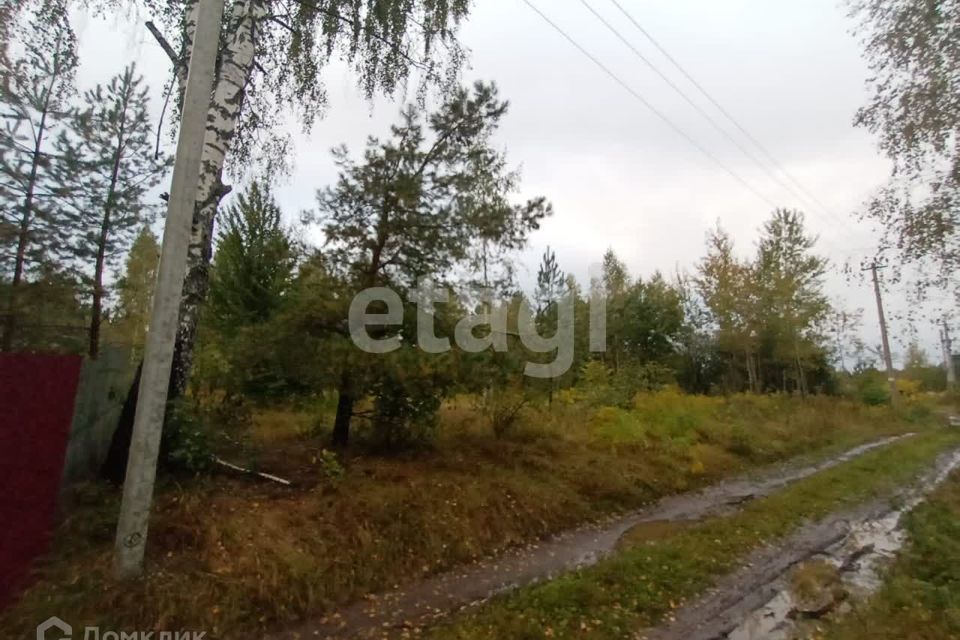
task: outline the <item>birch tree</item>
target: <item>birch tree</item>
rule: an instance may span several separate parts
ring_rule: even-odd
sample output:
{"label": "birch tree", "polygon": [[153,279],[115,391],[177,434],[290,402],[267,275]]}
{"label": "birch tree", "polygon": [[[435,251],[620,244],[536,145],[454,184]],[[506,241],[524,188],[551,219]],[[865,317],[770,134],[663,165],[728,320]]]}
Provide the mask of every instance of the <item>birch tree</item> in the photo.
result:
{"label": "birch tree", "polygon": [[605,355],[611,369],[615,372],[619,371],[623,354],[623,341],[625,305],[628,291],[632,283],[626,266],[615,253],[612,248],[608,248],[603,257],[602,266],[601,284],[607,308],[607,351]]}
{"label": "birch tree", "polygon": [[[172,380],[174,391],[183,391],[189,373],[200,306],[207,295],[214,223],[218,204],[231,189],[224,181],[227,172],[237,175],[254,159],[273,169],[283,168],[290,141],[279,130],[290,112],[308,129],[324,109],[327,97],[320,73],[332,61],[341,60],[349,64],[363,93],[370,99],[377,94],[391,95],[413,88],[422,100],[430,88],[453,88],[466,55],[456,40],[456,31],[469,10],[470,0],[383,0],[373,3],[362,0],[228,0],[223,22],[215,84],[212,95],[184,287]],[[177,105],[182,98],[197,16],[198,0],[83,0],[77,3],[96,9],[134,8],[155,18],[146,25],[170,59],[174,70],[173,86]],[[67,0],[0,0],[0,17],[12,22],[30,9],[65,18]],[[5,24],[0,34],[0,49],[12,38],[28,39],[33,33],[20,33]]]}
{"label": "birch tree", "polygon": [[[214,221],[219,202],[231,189],[223,182],[228,169],[238,172],[256,158],[272,170],[283,164],[289,142],[278,130],[284,113],[293,112],[307,130],[324,109],[326,95],[320,72],[332,59],[341,58],[351,64],[360,87],[368,98],[380,92],[390,95],[407,88],[414,77],[421,98],[430,87],[451,87],[465,56],[453,36],[468,10],[469,0],[387,0],[371,4],[363,0],[233,0],[227,8],[224,19],[216,79],[212,97],[182,299],[172,388],[181,392],[189,374],[200,306],[207,295]],[[196,25],[197,0],[147,0],[146,5],[160,17],[160,26],[148,25],[175,66],[175,81],[180,97],[185,89],[187,62]]]}
{"label": "birch tree", "polygon": [[738,369],[737,363],[741,357],[747,376],[747,387],[756,392],[760,387],[757,354],[759,345],[755,310],[756,306],[755,272],[751,264],[735,255],[732,238],[719,226],[709,232],[707,238],[707,255],[699,262],[695,281],[697,289],[709,311],[715,326],[718,348],[728,358],[731,372]]}
{"label": "birch tree", "polygon": [[[265,163],[267,171],[282,169],[290,143],[280,130],[287,114],[294,113],[306,131],[323,111],[327,99],[320,73],[333,59],[349,63],[361,89],[369,99],[378,94],[393,95],[414,83],[419,97],[424,99],[429,88],[447,89],[455,85],[465,56],[454,35],[469,9],[469,0],[381,0],[373,4],[364,0],[231,0],[225,9],[187,259],[170,385],[171,398],[183,392],[190,372],[201,306],[207,296],[214,226],[218,205],[231,189],[224,181],[229,174],[238,175],[254,161]],[[87,4],[138,5],[157,19],[146,25],[170,59],[174,71],[171,85],[178,105],[182,100],[199,5],[197,0],[87,0]],[[125,467],[125,448],[117,445],[105,465],[108,477],[121,478]],[[124,412],[115,440],[122,442],[132,428],[133,410]],[[127,404],[134,407],[137,384],[132,385]]]}
{"label": "birch tree", "polygon": [[890,178],[870,204],[866,214],[882,228],[885,248],[899,253],[903,263],[922,267],[919,286],[957,287],[956,273],[960,265],[960,73],[960,10],[955,2],[944,0],[847,0],[852,16],[857,22],[855,33],[861,37],[865,58],[871,71],[867,84],[869,100],[856,114],[855,124],[876,135],[880,149],[893,162]]}
{"label": "birch tree", "polygon": [[809,390],[805,372],[811,362],[823,354],[825,338],[820,333],[826,322],[830,306],[822,290],[828,260],[815,253],[816,237],[807,233],[802,212],[777,208],[763,227],[763,233],[759,242],[755,268],[759,302],[758,315],[762,325],[762,334],[771,359],[782,371],[781,377],[786,381],[790,368],[794,371],[796,387],[803,395]]}

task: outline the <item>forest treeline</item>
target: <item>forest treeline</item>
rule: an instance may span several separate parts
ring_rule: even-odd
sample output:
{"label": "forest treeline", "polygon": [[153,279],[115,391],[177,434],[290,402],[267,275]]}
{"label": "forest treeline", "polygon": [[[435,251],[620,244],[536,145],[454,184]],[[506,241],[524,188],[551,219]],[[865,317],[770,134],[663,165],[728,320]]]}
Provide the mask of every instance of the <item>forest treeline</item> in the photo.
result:
{"label": "forest treeline", "polygon": [[[517,283],[517,259],[532,233],[548,222],[553,209],[545,196],[518,202],[520,174],[491,140],[509,109],[492,83],[450,88],[438,107],[408,106],[385,138],[371,138],[359,154],[341,146],[332,153],[340,178],[319,188],[314,209],[296,226],[279,209],[267,174],[246,182],[218,218],[206,305],[202,308],[191,388],[194,397],[219,395],[227,403],[320,396],[335,399],[333,443],[347,445],[352,422],[364,420],[384,443],[398,445],[430,437],[441,401],[460,392],[498,398],[502,429],[524,403],[575,392],[593,394],[605,404],[627,405],[637,392],[675,385],[691,393],[839,393],[846,374],[872,371],[878,357],[858,339],[859,314],[830,303],[823,289],[828,266],[799,210],[772,210],[751,253],[738,250],[721,223],[707,233],[703,258],[686,270],[633,275],[612,249],[602,256],[602,272],[583,283],[564,270],[564,257],[547,248],[530,291]],[[148,88],[132,64],[104,85],[77,94],[75,40],[68,23],[38,11],[25,28],[31,35],[13,55],[7,46],[0,93],[4,122],[0,147],[0,271],[3,349],[75,352],[97,357],[105,340],[130,347],[136,363],[143,349],[159,252],[154,223],[163,201],[155,188],[169,169],[148,113]],[[385,355],[356,349],[347,320],[350,303],[361,290],[385,286],[398,294],[407,310],[400,325],[375,328],[378,339],[397,338],[401,347]],[[531,353],[518,338],[521,307],[533,308],[537,330],[547,337],[565,329],[559,308],[564,300],[573,302],[573,362],[554,377],[535,379],[523,375],[524,362],[551,362],[552,354]],[[456,337],[458,321],[467,315],[479,318],[473,341],[507,349],[455,349],[443,354],[427,353],[417,341],[417,314],[429,313],[439,337]],[[416,306],[416,287],[427,279],[452,292],[452,301],[427,311]],[[590,346],[591,302],[600,299],[606,305],[605,351]],[[859,392],[877,402],[885,400],[881,381],[862,375]],[[507,317],[508,330],[499,335],[480,321],[499,313]],[[922,352],[913,347],[908,361],[917,370],[927,367]],[[324,242],[317,246],[305,240],[309,228],[320,230]],[[496,292],[495,301],[478,299],[479,288]],[[925,377],[930,388],[940,384],[932,372]]]}
{"label": "forest treeline", "polygon": [[[602,405],[629,406],[637,393],[676,385],[689,393],[842,393],[857,373],[857,390],[869,402],[885,402],[884,380],[874,368],[878,355],[858,339],[858,318],[832,306],[823,291],[827,260],[818,254],[801,212],[783,209],[772,211],[753,254],[742,255],[721,225],[707,233],[704,257],[688,272],[634,275],[611,249],[602,258],[602,271],[591,281],[582,283],[563,270],[561,258],[548,247],[542,258],[533,290],[523,291],[505,269],[495,284],[500,294],[492,310],[474,296],[471,286],[485,272],[465,269],[459,282],[434,270],[428,273],[451,287],[451,302],[431,308],[435,336],[456,342],[456,323],[472,313],[482,319],[474,336],[496,342],[486,322],[499,311],[507,318],[506,351],[469,352],[456,346],[448,353],[426,353],[417,343],[417,304],[411,292],[419,272],[405,270],[399,260],[368,280],[370,250],[383,224],[339,220],[330,207],[342,184],[319,195],[326,245],[315,248],[302,240],[303,232],[286,226],[267,185],[254,182],[227,212],[217,240],[209,305],[203,319],[193,382],[198,393],[270,401],[320,394],[342,399],[346,393],[357,402],[348,409],[338,402],[338,420],[361,417],[386,444],[399,445],[431,435],[441,400],[460,393],[495,397],[494,427],[509,428],[509,419],[525,402],[555,402],[584,394]],[[388,354],[367,354],[352,344],[346,321],[351,300],[365,286],[389,286],[404,294],[403,324],[390,329],[401,338],[399,349]],[[551,362],[556,354],[531,352],[517,336],[521,305],[534,310],[538,332],[547,337],[561,329],[558,308],[564,298],[573,300],[574,364],[555,378],[537,379],[523,375],[526,361]],[[409,252],[422,260],[435,260],[437,248],[413,226],[389,242],[391,257]],[[590,304],[600,298],[606,304],[606,351],[590,352]],[[930,388],[942,388],[941,372],[927,364],[921,350],[911,349],[911,366]],[[378,155],[368,149],[365,162],[378,163]],[[331,259],[339,251],[358,260]],[[337,442],[346,443],[346,430]]]}
{"label": "forest treeline", "polygon": [[[442,399],[462,392],[498,397],[498,428],[505,428],[523,404],[578,389],[606,405],[628,405],[637,392],[675,385],[691,393],[837,393],[839,365],[860,372],[872,368],[876,356],[857,338],[858,318],[832,307],[822,289],[827,266],[799,211],[780,209],[771,212],[752,256],[738,251],[720,224],[706,234],[705,256],[688,271],[634,275],[611,249],[602,256],[602,272],[586,283],[563,271],[562,256],[546,249],[532,291],[523,291],[516,278],[517,256],[534,230],[549,222],[551,207],[544,197],[513,204],[520,178],[489,140],[509,108],[493,84],[479,84],[453,92],[435,112],[407,107],[386,139],[371,138],[359,159],[342,147],[333,152],[341,177],[318,192],[316,206],[304,222],[294,225],[280,212],[268,180],[252,180],[222,213],[216,237],[209,298],[202,315],[192,383],[193,393],[231,404],[319,396],[337,398],[332,438],[337,445],[347,445],[351,424],[360,417],[385,445],[401,446],[430,437]],[[17,348],[98,353],[101,322],[110,341],[131,347],[135,362],[143,349],[159,252],[158,241],[149,225],[156,208],[146,202],[148,188],[159,181],[166,165],[155,157],[141,81],[130,67],[107,85],[87,93],[82,104],[60,107],[55,120],[25,105],[23,123],[31,114],[47,127],[58,126],[51,152],[34,153],[14,134],[5,139],[17,164],[6,164],[8,212],[32,191],[31,216],[8,222],[3,245],[12,257],[3,282],[12,319],[4,328]],[[355,295],[370,287],[387,287],[401,295],[406,311],[401,325],[377,328],[379,338],[400,337],[400,348],[387,354],[367,354],[354,345],[346,318]],[[560,301],[572,301],[573,362],[551,379],[525,377],[525,362],[551,362],[555,354],[531,352],[517,336],[521,305],[533,309],[538,332],[547,337],[560,331]],[[429,311],[438,338],[455,338],[459,320],[473,314],[480,348],[428,354],[417,343],[417,286],[427,278],[450,290],[452,300]],[[605,305],[605,351],[590,351],[591,302]],[[498,312],[508,318],[506,335],[493,335],[489,319]],[[316,247],[304,239],[309,226],[321,229],[325,242]],[[119,275],[108,292],[105,273],[113,265]],[[495,293],[493,302],[477,298],[479,288]]]}

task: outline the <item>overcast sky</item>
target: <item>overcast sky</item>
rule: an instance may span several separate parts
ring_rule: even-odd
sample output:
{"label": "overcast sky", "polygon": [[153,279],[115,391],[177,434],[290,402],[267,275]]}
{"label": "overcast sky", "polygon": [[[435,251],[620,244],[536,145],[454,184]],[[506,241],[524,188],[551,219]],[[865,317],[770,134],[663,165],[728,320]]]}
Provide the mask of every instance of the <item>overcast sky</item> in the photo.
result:
{"label": "overcast sky", "polygon": [[[673,130],[563,38],[521,0],[484,0],[476,3],[460,37],[472,55],[463,80],[494,80],[512,105],[497,138],[512,164],[522,166],[524,196],[546,195],[556,212],[534,236],[523,258],[522,281],[532,281],[543,248],[552,246],[562,267],[584,281],[588,268],[611,246],[637,276],[692,267],[704,251],[705,234],[717,221],[733,235],[742,253],[752,252],[759,228],[774,204],[804,209],[811,229],[821,237],[819,248],[836,265],[870,256],[877,235],[854,216],[890,169],[868,133],[851,125],[856,109],[866,102],[866,70],[843,3],[833,0],[619,0],[638,22],[823,205],[824,209],[799,200],[725,138],[604,27],[579,0],[532,0],[543,12],[761,196],[751,191]],[[328,69],[329,110],[309,136],[297,134],[294,175],[277,187],[277,197],[291,221],[301,209],[313,207],[315,190],[336,179],[329,148],[341,142],[358,151],[368,135],[384,135],[400,108],[394,101],[364,102],[345,69]],[[142,26],[127,18],[97,19],[79,19],[83,87],[108,79],[128,59],[136,60],[154,88],[157,111],[169,63]],[[749,143],[691,86],[609,0],[585,0],[747,147]],[[878,343],[872,288],[832,272],[828,280],[828,294],[849,308],[864,307],[864,338]],[[930,358],[940,358],[935,330],[928,323],[916,326]],[[906,310],[904,292],[892,288],[886,296],[892,316]],[[906,336],[905,321],[891,327],[895,335]]]}

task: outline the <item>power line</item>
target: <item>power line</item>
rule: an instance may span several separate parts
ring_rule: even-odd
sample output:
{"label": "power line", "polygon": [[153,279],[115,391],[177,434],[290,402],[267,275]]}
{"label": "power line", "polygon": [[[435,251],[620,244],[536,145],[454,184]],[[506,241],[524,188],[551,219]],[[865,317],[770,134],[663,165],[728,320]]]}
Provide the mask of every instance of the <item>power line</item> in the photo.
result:
{"label": "power line", "polygon": [[[640,94],[612,71],[540,10],[529,0],[522,0],[528,6],[571,44],[605,73],[672,129],[676,133],[687,141],[719,167],[743,186],[774,209],[778,207],[776,203],[759,191],[733,170],[728,167],[712,153],[704,147],[655,107]],[[840,251],[840,247],[822,236],[821,239],[826,244],[832,246],[834,250]]]}
{"label": "power line", "polygon": [[630,94],[674,131],[697,149],[725,172],[747,189],[770,206],[776,208],[777,204],[755,188],[737,173],[726,165],[712,153],[704,147],[649,102],[637,91],[613,72],[597,58],[581,45],[571,36],[548,17],[529,0],[521,0],[528,6],[564,38]]}
{"label": "power line", "polygon": [[698,104],[680,87],[674,82],[640,51],[606,19],[592,6],[585,0],[579,1],[610,31],[622,42],[651,70],[655,73],[718,131],[728,140],[734,144],[747,158],[758,165],[779,187],[784,188],[806,205],[808,205],[807,198],[795,190],[793,186],[785,182],[761,160],[725,128],[718,123],[716,119]]}
{"label": "power line", "polygon": [[610,0],[619,10],[660,52],[688,81],[754,145],[764,157],[815,204],[825,212],[845,225],[849,224],[844,219],[834,213],[783,167],[781,163],[731,114],[650,34],[617,0]]}

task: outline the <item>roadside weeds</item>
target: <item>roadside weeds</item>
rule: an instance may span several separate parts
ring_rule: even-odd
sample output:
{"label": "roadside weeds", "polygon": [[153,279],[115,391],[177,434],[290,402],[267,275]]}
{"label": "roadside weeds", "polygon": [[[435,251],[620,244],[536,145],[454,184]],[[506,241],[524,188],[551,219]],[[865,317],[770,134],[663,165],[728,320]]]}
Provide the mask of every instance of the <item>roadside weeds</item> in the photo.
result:
{"label": "roadside weeds", "polygon": [[819,519],[832,512],[889,495],[915,477],[943,451],[960,444],[960,433],[938,432],[903,441],[797,483],[776,494],[746,505],[742,511],[728,518],[705,521],[668,538],[640,543],[594,566],[495,600],[426,634],[429,639],[531,638],[627,638],[639,634],[639,630],[671,619],[674,611],[695,596],[705,591],[719,577],[734,570],[749,551],[780,540],[804,522]]}
{"label": "roadside weeds", "polygon": [[837,621],[827,621],[817,632],[816,637],[828,640],[941,640],[960,637],[960,472],[955,472],[926,502],[916,507],[905,519],[908,542],[887,574],[884,584],[874,598],[859,606],[850,614]]}
{"label": "roadside weeds", "polygon": [[117,494],[92,486],[80,491],[80,506],[61,528],[55,550],[39,569],[39,581],[14,608],[0,614],[0,627],[15,637],[28,635],[38,622],[54,614],[79,625],[150,630],[177,628],[204,629],[210,638],[232,637],[281,628],[334,611],[358,599],[542,540],[549,535],[651,504],[662,497],[705,486],[733,474],[788,459],[823,457],[884,435],[928,429],[929,415],[906,416],[829,398],[692,397],[666,392],[637,398],[632,410],[556,405],[537,414],[545,421],[520,428],[508,437],[498,438],[463,405],[447,408],[443,432],[433,450],[391,457],[355,455],[340,459],[345,472],[335,482],[323,474],[323,438],[303,432],[276,412],[252,428],[262,439],[260,464],[243,463],[295,479],[298,486],[287,488],[259,484],[244,478],[204,477],[168,482],[158,493],[148,549],[148,573],[143,580],[120,584],[112,579],[111,558]]}

